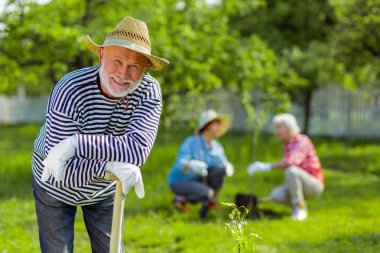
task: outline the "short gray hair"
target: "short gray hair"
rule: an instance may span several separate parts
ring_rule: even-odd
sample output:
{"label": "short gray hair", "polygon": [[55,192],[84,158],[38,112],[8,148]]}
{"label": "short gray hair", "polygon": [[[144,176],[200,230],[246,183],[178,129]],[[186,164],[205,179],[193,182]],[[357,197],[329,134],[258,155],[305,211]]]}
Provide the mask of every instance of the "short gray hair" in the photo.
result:
{"label": "short gray hair", "polygon": [[282,113],[284,114],[279,114],[274,116],[273,120],[273,124],[283,124],[289,128],[291,135],[296,135],[294,134],[300,133],[300,129],[297,123],[295,116],[289,113]]}

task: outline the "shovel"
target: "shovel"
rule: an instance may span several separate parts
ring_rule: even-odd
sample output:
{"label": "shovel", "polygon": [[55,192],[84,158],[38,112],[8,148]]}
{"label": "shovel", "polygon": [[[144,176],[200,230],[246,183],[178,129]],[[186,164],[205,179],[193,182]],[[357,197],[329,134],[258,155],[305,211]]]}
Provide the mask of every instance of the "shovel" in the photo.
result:
{"label": "shovel", "polygon": [[122,185],[120,181],[115,175],[110,172],[106,172],[104,178],[108,180],[115,181],[116,181],[116,188],[114,200],[113,214],[112,221],[112,225],[110,243],[109,253],[119,253],[121,252],[122,232],[124,212],[124,204],[125,196],[122,191]]}

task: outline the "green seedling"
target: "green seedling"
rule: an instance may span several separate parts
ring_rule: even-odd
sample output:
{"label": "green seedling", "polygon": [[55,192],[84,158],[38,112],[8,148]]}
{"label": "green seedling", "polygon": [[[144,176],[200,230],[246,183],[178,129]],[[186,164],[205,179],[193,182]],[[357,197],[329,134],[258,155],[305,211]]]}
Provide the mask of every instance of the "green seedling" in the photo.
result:
{"label": "green seedling", "polygon": [[236,243],[233,249],[234,251],[239,253],[242,252],[255,252],[255,239],[260,237],[256,234],[247,232],[248,227],[248,223],[246,217],[248,213],[248,209],[244,207],[238,207],[233,203],[228,203],[222,202],[221,204],[228,207],[233,208],[229,214],[230,221],[225,224],[225,227],[231,234]]}

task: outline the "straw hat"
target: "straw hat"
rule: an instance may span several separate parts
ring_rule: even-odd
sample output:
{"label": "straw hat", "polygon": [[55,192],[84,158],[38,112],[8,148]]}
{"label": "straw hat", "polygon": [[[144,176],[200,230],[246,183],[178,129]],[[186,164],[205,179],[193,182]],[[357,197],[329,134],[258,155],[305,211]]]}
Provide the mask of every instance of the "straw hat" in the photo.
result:
{"label": "straw hat", "polygon": [[211,109],[210,110],[204,111],[201,115],[198,122],[198,125],[195,130],[196,133],[200,133],[201,130],[208,124],[213,121],[218,120],[221,122],[221,129],[219,135],[220,136],[226,133],[230,126],[230,118],[227,116],[220,115],[215,111]]}
{"label": "straw hat", "polygon": [[99,47],[114,46],[118,46],[126,48],[141,54],[145,56],[150,60],[151,64],[151,69],[159,71],[163,69],[163,68],[170,63],[167,59],[158,57],[151,54],[151,46],[148,29],[144,22],[134,18],[130,17],[126,17],[108,34],[102,45],[95,44],[88,34],[87,36],[86,45],[93,51],[97,52]]}

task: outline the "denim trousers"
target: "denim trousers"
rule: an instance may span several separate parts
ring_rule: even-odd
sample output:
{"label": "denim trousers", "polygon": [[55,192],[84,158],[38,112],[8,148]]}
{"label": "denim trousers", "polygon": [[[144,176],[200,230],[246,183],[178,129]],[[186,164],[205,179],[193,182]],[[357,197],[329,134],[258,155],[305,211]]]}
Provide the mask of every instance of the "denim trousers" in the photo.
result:
{"label": "denim trousers", "polygon": [[[77,206],[68,205],[56,199],[48,194],[38,183],[33,180],[32,188],[35,201],[35,206],[39,230],[39,236],[41,251],[43,253],[73,253],[74,229],[74,224]],[[110,236],[112,224],[113,202],[114,198],[110,197],[95,204],[82,206],[82,210],[85,224],[90,239],[91,247],[93,253],[109,253]],[[122,253],[124,251],[122,246]]]}
{"label": "denim trousers", "polygon": [[208,175],[206,179],[206,182],[202,182],[202,179],[199,179],[199,181],[180,182],[170,185],[171,190],[176,194],[184,197],[190,202],[195,203],[199,201],[207,200],[209,197],[209,190],[211,189],[215,191],[219,191],[222,188],[225,174],[225,166],[215,166],[208,169]]}

